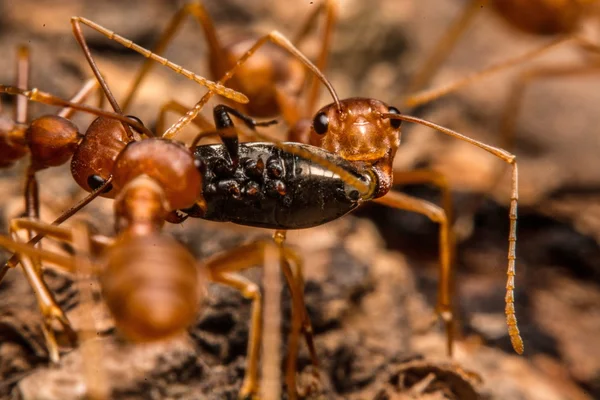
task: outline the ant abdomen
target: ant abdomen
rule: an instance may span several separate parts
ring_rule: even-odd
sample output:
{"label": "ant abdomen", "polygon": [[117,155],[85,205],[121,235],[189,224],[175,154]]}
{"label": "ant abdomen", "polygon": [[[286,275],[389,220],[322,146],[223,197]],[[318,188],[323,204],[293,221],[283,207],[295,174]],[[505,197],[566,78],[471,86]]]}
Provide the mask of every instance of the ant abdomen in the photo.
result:
{"label": "ant abdomen", "polygon": [[26,138],[31,154],[32,165],[34,169],[39,170],[64,164],[69,160],[77,148],[82,137],[76,125],[67,119],[56,115],[47,115],[38,118],[33,121],[25,132]]}
{"label": "ant abdomen", "polygon": [[525,32],[542,35],[567,34],[572,33],[581,28],[580,23],[585,13],[593,3],[597,3],[597,0],[571,0],[558,2],[554,0],[496,0],[491,2],[494,7],[502,17],[513,26]]}
{"label": "ant abdomen", "polygon": [[168,205],[168,210],[183,209],[193,206],[201,195],[202,183],[202,178],[196,166],[195,160],[191,152],[184,145],[171,141],[151,138],[129,144],[118,157],[115,163],[113,174],[114,179],[113,183],[118,193],[126,184],[134,180],[138,176],[145,175],[157,182],[164,191]]}
{"label": "ant abdomen", "polygon": [[185,247],[167,235],[154,234],[145,236],[124,236],[107,253],[104,269],[100,277],[104,298],[115,320],[116,326],[127,338],[137,341],[151,341],[164,339],[180,333],[193,323],[200,303],[202,294],[196,261]]}
{"label": "ant abdomen", "polygon": [[[73,155],[71,166],[71,173],[76,182],[86,191],[91,192],[101,186],[112,174],[115,161],[118,156],[130,141],[130,140],[121,122],[116,120],[104,117],[99,117],[92,122],[80,144]],[[114,191],[108,190],[102,194],[103,197],[114,198]]]}

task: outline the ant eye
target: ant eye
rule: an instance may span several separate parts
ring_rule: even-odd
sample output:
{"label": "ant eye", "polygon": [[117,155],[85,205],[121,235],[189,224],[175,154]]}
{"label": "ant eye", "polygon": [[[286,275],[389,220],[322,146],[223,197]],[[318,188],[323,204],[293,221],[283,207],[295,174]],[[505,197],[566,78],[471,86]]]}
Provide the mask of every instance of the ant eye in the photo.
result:
{"label": "ant eye", "polygon": [[[87,180],[88,186],[94,191],[101,187],[107,181],[98,175],[90,175]],[[113,189],[112,184],[109,184],[104,191],[104,193],[108,193]]]}
{"label": "ant eye", "polygon": [[[401,126],[402,121],[397,119],[391,119],[390,117],[390,126],[391,124],[392,128],[397,129]],[[399,110],[397,108],[393,107],[389,107],[389,108],[388,112],[391,114],[401,114]]]}
{"label": "ant eye", "polygon": [[315,117],[313,121],[313,127],[316,133],[322,135],[326,133],[328,129],[328,119],[327,115],[323,112],[319,112]]}

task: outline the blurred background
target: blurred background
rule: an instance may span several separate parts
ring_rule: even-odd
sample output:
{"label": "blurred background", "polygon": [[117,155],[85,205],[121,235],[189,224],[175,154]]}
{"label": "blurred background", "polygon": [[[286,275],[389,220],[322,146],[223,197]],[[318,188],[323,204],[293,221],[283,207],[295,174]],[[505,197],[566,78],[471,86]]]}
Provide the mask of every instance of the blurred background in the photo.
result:
{"label": "blurred background", "polygon": [[[477,204],[475,215],[460,225],[456,264],[456,304],[461,334],[455,359],[458,365],[482,377],[476,383],[453,369],[444,382],[441,371],[427,364],[425,376],[433,370],[441,383],[422,392],[410,394],[421,398],[568,399],[600,398],[600,161],[599,123],[600,75],[538,80],[527,89],[517,121],[515,146],[509,150],[518,156],[520,177],[516,309],[526,348],[524,357],[514,356],[506,333],[504,306],[510,177],[507,173],[492,190],[490,183],[503,166],[500,160],[476,148],[423,127],[404,124],[402,142],[394,163],[398,169],[431,168],[443,173],[451,185],[457,218],[468,216],[473,204]],[[420,376],[414,368],[409,374],[401,362],[408,357],[444,357],[441,327],[428,328],[424,315],[431,315],[437,288],[437,226],[422,216],[368,205],[340,223],[305,232],[290,232],[289,239],[307,259],[308,303],[317,328],[317,345],[325,359],[324,398],[395,398],[392,393],[410,393],[388,376]],[[467,2],[434,0],[381,0],[375,1],[341,0],[339,22],[335,29],[327,75],[341,97],[374,97],[407,112],[403,104],[410,80]],[[92,74],[72,35],[69,16],[82,15],[150,49],[171,17],[184,3],[180,1],[24,1],[0,1],[0,84],[13,84],[16,45],[27,44],[32,51],[31,86],[68,98]],[[499,145],[503,109],[515,80],[529,68],[593,62],[572,47],[565,46],[534,61],[477,82],[453,94],[413,110],[417,115],[492,145]],[[551,38],[524,34],[510,26],[484,6],[430,83],[434,88],[547,43]],[[34,351],[35,329],[36,308],[17,272],[12,272],[0,288],[1,371],[7,382],[0,393],[25,396],[31,388],[19,382],[23,374],[46,365],[42,348]],[[223,35],[249,28],[263,33],[275,29],[292,36],[318,1],[285,2],[226,0],[203,2]],[[160,105],[174,98],[191,107],[205,89],[157,65],[139,92],[131,112],[153,127]],[[118,100],[122,97],[143,57],[85,28],[91,49]],[[192,221],[170,228],[201,257],[267,233],[263,231]],[[43,220],[50,221],[82,195],[65,166],[40,173]],[[191,17],[165,55],[169,59],[208,78],[205,39]],[[24,163],[1,173],[3,222],[21,212]],[[110,233],[111,201],[99,200],[87,213],[101,232]],[[437,188],[412,184],[397,189],[438,203],[440,199]],[[225,356],[220,353],[211,362],[237,369],[245,348],[239,344]],[[243,343],[246,319],[239,317],[239,327],[224,335]],[[319,48],[319,36],[314,34],[303,49],[311,58]],[[582,32],[595,40],[598,27],[582,21]],[[2,95],[3,111],[9,114],[13,98]],[[33,104],[30,115],[51,111],[49,107]],[[170,391],[179,378],[165,383],[159,398]],[[238,296],[218,292],[210,303],[219,308],[220,297]],[[384,325],[390,310],[397,314],[392,325]],[[400,286],[385,287],[390,273]],[[321,106],[331,102],[326,91],[322,91]],[[83,128],[91,120],[87,116],[76,118]],[[192,393],[207,393],[208,382]],[[128,383],[132,398],[147,392],[130,389]],[[400,364],[397,370],[390,370],[391,359]],[[149,367],[148,373],[156,377],[162,373]],[[232,378],[228,384],[235,388],[240,382]],[[387,295],[397,290],[402,300]],[[347,271],[346,283],[337,274]],[[403,344],[390,347],[390,338]]]}

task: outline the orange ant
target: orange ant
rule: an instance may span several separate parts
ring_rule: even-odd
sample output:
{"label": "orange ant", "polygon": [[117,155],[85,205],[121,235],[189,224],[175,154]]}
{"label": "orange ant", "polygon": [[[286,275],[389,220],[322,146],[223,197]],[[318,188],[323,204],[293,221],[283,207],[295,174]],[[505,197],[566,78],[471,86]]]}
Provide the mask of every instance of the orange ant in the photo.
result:
{"label": "orange ant", "polygon": [[[93,193],[78,204],[67,211],[56,220],[54,224],[60,224],[99,195],[110,196],[111,182],[110,174],[103,178],[104,172],[112,170],[112,164],[123,147],[136,137],[131,128],[150,138],[155,135],[137,120],[122,115],[99,72],[97,77],[116,113],[107,112],[80,104],[96,87],[96,82],[87,82],[70,102],[36,89],[27,90],[29,65],[28,50],[22,47],[18,52],[17,87],[0,85],[0,92],[24,96],[17,99],[14,122],[3,117],[0,135],[0,153],[2,157],[2,167],[7,167],[30,152],[31,156],[25,187],[26,216],[39,219],[38,184],[34,174],[43,169],[64,164],[72,157],[71,166],[73,177],[84,188]],[[35,264],[23,265],[25,274],[34,291],[44,319],[43,327],[50,358],[54,362],[58,362],[59,352],[53,329],[54,324],[61,325],[71,342],[75,342],[75,336],[68,320],[54,299],[42,278],[41,267]],[[247,101],[246,97],[242,94],[209,81],[167,61],[166,65],[193,80],[237,101]],[[28,99],[65,108],[56,115],[48,115],[37,118],[27,123],[27,103]],[[89,127],[85,135],[81,135],[78,129],[69,119],[76,110],[99,116]],[[0,269],[0,281],[9,269],[17,265],[18,258],[14,256]],[[98,145],[112,150],[109,155],[99,155],[97,151]],[[42,239],[40,235],[30,240],[31,245]],[[91,59],[90,64],[95,65]]]}
{"label": "orange ant", "polygon": [[[232,88],[246,94],[250,100],[248,104],[238,107],[243,112],[251,116],[263,118],[281,115],[289,127],[293,127],[302,118],[308,118],[314,110],[318,96],[318,81],[314,78],[306,91],[305,115],[301,115],[300,96],[307,80],[305,67],[298,57],[289,57],[280,44],[274,42],[265,44],[243,67],[239,68],[228,84]],[[212,78],[223,77],[253,45],[264,39],[254,34],[246,32],[224,41],[218,35],[211,16],[201,2],[193,1],[188,3],[175,14],[163,32],[152,52],[159,54],[164,52],[187,16],[193,16],[202,27],[208,47],[209,70]],[[321,45],[315,65],[321,72],[326,68],[333,28],[337,19],[338,0],[323,0],[311,13],[291,41],[298,48],[313,28],[317,18],[321,13],[325,13],[325,20],[320,41]],[[137,74],[123,102],[123,109],[127,110],[141,84],[153,65],[150,60],[146,60]],[[182,114],[188,109],[176,101],[171,101],[163,106],[157,125],[161,131],[165,112],[172,111]]]}
{"label": "orange ant", "polygon": [[[375,99],[355,98],[340,100],[332,86],[325,82],[334,102],[316,113],[310,126],[309,137],[310,144],[326,150],[328,154],[341,158],[332,166],[323,154],[315,155],[315,151],[303,148],[296,143],[274,141],[283,151],[305,157],[330,169],[342,181],[356,191],[356,204],[341,213],[338,217],[349,211],[361,203],[372,200],[396,208],[421,213],[440,225],[440,281],[436,311],[445,323],[447,336],[447,350],[451,355],[454,336],[451,295],[451,247],[453,243],[448,216],[444,209],[423,200],[390,190],[397,177],[415,182],[436,181],[436,175],[418,172],[414,174],[394,171],[393,161],[400,143],[400,121],[418,123],[477,146],[499,158],[512,166],[512,186],[509,216],[510,220],[507,281],[506,308],[507,323],[512,344],[517,353],[523,353],[523,344],[518,331],[514,308],[514,285],[516,250],[516,228],[518,192],[518,173],[516,157],[507,151],[477,141],[452,130],[422,119],[400,114],[399,110]],[[262,223],[258,226],[274,228],[281,232],[288,229],[297,229],[327,222],[324,218],[312,220],[302,216],[305,210],[300,210],[291,217],[288,225]],[[198,111],[196,106],[171,127],[175,133],[193,120]],[[250,224],[245,219],[232,220],[237,223]],[[204,219],[206,214],[201,212],[197,216]],[[253,133],[260,138],[266,138],[258,133]],[[296,221],[301,221],[304,225],[300,227]]]}
{"label": "orange ant", "polygon": [[[28,84],[29,56],[28,48],[23,46],[18,48],[17,59],[17,87],[0,85],[0,92],[27,95],[18,98],[13,119],[1,116],[0,143],[1,168],[7,168],[29,153],[30,157],[24,192],[26,216],[30,218],[39,219],[39,192],[36,173],[44,169],[61,165],[67,162],[80,145],[83,137],[70,119],[77,110],[121,123],[130,124],[143,132],[145,128],[137,122],[118,114],[108,112],[81,104],[96,88],[95,81],[87,81],[69,102],[35,89],[30,91],[24,89]],[[58,346],[53,330],[54,325],[59,324],[73,344],[75,340],[75,335],[64,313],[56,303],[41,274],[41,267],[35,263],[23,265],[25,275],[32,287],[43,316],[42,328],[51,360],[56,363],[59,357]],[[27,122],[28,100],[32,100],[63,107],[57,114],[41,116]],[[87,198],[69,210],[59,218],[59,223],[68,218],[92,200]],[[0,272],[0,281],[8,269],[5,266]],[[10,232],[16,236],[15,231]]]}
{"label": "orange ant", "polygon": [[[277,31],[273,31],[261,37],[244,53],[230,70],[225,73],[218,82],[221,86],[235,77],[238,71],[243,69],[247,62],[262,47],[266,45],[274,45],[290,54],[312,72],[332,92],[332,87],[317,67],[308,60],[290,41]],[[73,16],[72,21],[74,31],[88,61],[105,92],[110,94],[110,90],[96,67],[82,34],[80,25],[83,24],[126,47],[138,52],[148,58],[165,64],[165,59],[134,44],[129,40],[85,18]],[[180,130],[189,123],[194,122],[203,129],[209,124],[198,114],[214,93],[209,92],[177,122],[162,134],[162,138],[169,139],[175,137]],[[295,396],[295,367],[298,333],[293,330],[290,334],[290,341],[286,371],[286,380],[290,396]],[[302,326],[314,365],[318,364],[312,338],[312,332],[309,320],[302,302],[302,308],[299,304],[296,309],[302,312]],[[318,158],[312,151],[295,146],[278,143],[277,146],[290,153],[306,157],[309,159]],[[220,137],[227,147],[237,146],[237,133],[230,125],[221,130],[230,133]],[[342,168],[337,166],[330,160],[323,160],[321,164],[342,176],[346,176],[351,184],[355,179]],[[281,252],[285,238],[285,231],[277,228],[274,238]],[[197,144],[199,139],[214,132],[205,132],[200,134],[192,144],[192,148]],[[297,268],[297,283],[302,286],[301,268]],[[109,100],[115,110],[119,110],[117,102],[110,96]],[[104,170],[103,180],[108,176],[108,170]],[[287,261],[282,258],[282,268],[289,268],[284,265]],[[299,259],[297,256],[294,261],[294,265],[299,265]],[[200,202],[195,205],[202,209],[204,205]],[[245,119],[246,123],[255,123],[250,119]],[[262,138],[257,132],[252,133],[257,137]],[[241,117],[241,113],[233,113],[239,117]],[[79,184],[83,180],[75,178]],[[81,187],[87,188],[84,183]],[[176,216],[172,215],[176,221]]]}
{"label": "orange ant", "polygon": [[[127,134],[127,127],[106,119],[96,119],[75,153],[71,165],[74,178],[83,188],[89,191],[95,189],[95,194],[113,198],[120,189],[117,179],[113,180],[113,169],[123,153],[144,143],[173,143],[169,141],[156,141],[152,139],[137,141],[135,136],[131,137]],[[72,21],[75,35],[96,77],[116,112],[120,112],[119,108],[94,61],[81,32],[80,23],[86,24],[118,42],[151,58],[163,60],[127,40],[84,18],[74,17]],[[277,32],[272,32],[261,40],[241,58],[233,69],[226,74],[222,81],[226,81],[258,48],[269,40],[276,43],[297,57],[317,74],[318,71],[297,49]],[[299,278],[292,273],[288,264],[281,265],[294,298],[294,309],[304,310],[302,292],[296,289],[295,282]],[[40,100],[38,92],[19,90],[15,88],[4,88],[5,92],[27,96],[32,100]],[[283,245],[276,234],[278,246],[284,257],[298,265],[298,257]],[[151,168],[151,162],[154,149],[144,146],[149,162],[134,165],[132,168],[137,167]],[[154,135],[135,120],[134,127],[149,136]],[[177,213],[172,212],[164,216],[171,221],[179,221]],[[210,83],[209,88],[217,92],[225,90],[221,85]],[[293,311],[294,319],[300,318],[306,320],[305,312],[301,313]],[[315,352],[308,331],[307,337],[314,361]],[[203,105],[213,95],[210,91],[201,101]],[[9,266],[16,266],[16,255],[9,262]],[[256,357],[250,353],[249,362],[256,363]],[[30,243],[38,241],[44,233],[37,235]],[[190,205],[175,204],[176,208],[186,208]],[[203,204],[199,193],[197,203]],[[59,103],[58,99],[53,99],[53,104]],[[252,341],[250,346],[257,346]]]}
{"label": "orange ant", "polygon": [[[268,241],[259,241],[216,256],[204,263],[197,261],[186,248],[160,231],[169,213],[181,207],[188,207],[196,202],[201,189],[202,179],[192,155],[187,148],[174,142],[157,139],[149,139],[130,144],[121,152],[114,165],[113,176],[114,191],[118,193],[114,203],[117,237],[92,236],[89,247],[98,251],[94,254],[82,256],[93,260],[93,269],[100,279],[103,296],[120,331],[128,338],[139,342],[161,340],[179,334],[193,322],[196,316],[206,281],[214,281],[240,290],[245,297],[254,301],[248,350],[247,371],[240,393],[241,397],[256,394],[258,387],[258,364],[262,310],[260,292],[258,286],[237,273],[260,262],[267,247],[273,245]],[[18,252],[22,263],[29,266],[31,257],[39,257],[72,272],[76,271],[75,259],[20,244],[6,237],[0,237],[2,246]],[[76,240],[72,229],[46,225],[33,220],[18,219],[11,221],[12,230],[33,230],[70,243]],[[300,293],[291,285],[295,305]]]}

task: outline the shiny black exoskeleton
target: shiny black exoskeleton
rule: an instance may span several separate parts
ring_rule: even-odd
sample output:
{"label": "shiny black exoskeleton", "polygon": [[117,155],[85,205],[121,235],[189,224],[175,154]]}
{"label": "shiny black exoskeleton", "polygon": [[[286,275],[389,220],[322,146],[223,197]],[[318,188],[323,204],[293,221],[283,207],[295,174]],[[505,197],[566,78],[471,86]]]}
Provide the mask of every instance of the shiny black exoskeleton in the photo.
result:
{"label": "shiny black exoskeleton", "polygon": [[365,182],[373,178],[369,175],[360,173],[355,166],[338,156],[315,146],[292,142],[285,143],[286,147],[293,147],[311,155],[311,159],[296,155],[279,147],[275,143],[262,142],[238,143],[237,136],[231,135],[232,125],[229,113],[243,120],[246,125],[253,129],[258,125],[266,125],[271,123],[258,123],[228,106],[220,105],[213,110],[218,132],[222,130],[221,138],[224,144],[200,145],[193,150],[203,179],[203,193],[205,208],[197,206],[182,211],[189,216],[211,220],[274,229],[300,229],[313,227],[336,219],[355,209],[364,199],[357,190],[316,160],[324,160],[341,168]]}
{"label": "shiny black exoskeleton", "polygon": [[[194,155],[199,162],[199,167],[204,179],[204,198],[208,207],[202,215],[195,215],[191,209],[189,215],[216,221],[227,221],[245,225],[276,229],[299,229],[313,227],[334,220],[355,209],[362,200],[358,190],[345,182],[326,168],[315,162],[284,151],[272,143],[251,142],[239,145],[239,163],[235,165],[223,162],[227,157],[226,145],[208,145],[196,147]],[[365,180],[354,167],[339,157],[317,147],[296,143],[286,144],[304,148],[317,156],[335,163],[360,178]]]}

